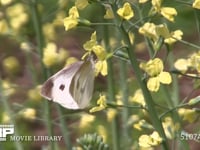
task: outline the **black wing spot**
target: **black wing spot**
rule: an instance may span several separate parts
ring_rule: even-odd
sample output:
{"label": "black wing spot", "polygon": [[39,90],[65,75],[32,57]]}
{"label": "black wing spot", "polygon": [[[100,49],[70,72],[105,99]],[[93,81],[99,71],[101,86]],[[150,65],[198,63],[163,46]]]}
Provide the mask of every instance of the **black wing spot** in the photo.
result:
{"label": "black wing spot", "polygon": [[65,85],[61,84],[59,88],[59,89],[63,91],[65,87]]}

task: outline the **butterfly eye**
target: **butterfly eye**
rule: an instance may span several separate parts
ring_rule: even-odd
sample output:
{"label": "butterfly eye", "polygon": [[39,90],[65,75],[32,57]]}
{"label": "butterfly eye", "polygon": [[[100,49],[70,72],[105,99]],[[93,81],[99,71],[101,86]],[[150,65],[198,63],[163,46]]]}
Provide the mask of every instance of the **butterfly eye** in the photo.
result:
{"label": "butterfly eye", "polygon": [[59,88],[59,89],[63,91],[65,87],[65,85],[61,84]]}

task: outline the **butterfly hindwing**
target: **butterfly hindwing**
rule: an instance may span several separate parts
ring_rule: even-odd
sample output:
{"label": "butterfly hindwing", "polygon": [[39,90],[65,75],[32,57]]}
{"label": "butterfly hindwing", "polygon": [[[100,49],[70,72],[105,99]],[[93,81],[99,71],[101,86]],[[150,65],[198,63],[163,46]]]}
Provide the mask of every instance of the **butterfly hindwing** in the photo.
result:
{"label": "butterfly hindwing", "polygon": [[85,61],[76,73],[73,78],[70,87],[70,92],[72,96],[77,103],[80,108],[82,108],[86,107],[91,99],[94,87],[94,80],[95,76],[94,71],[94,64],[92,60],[87,60],[89,61]]}

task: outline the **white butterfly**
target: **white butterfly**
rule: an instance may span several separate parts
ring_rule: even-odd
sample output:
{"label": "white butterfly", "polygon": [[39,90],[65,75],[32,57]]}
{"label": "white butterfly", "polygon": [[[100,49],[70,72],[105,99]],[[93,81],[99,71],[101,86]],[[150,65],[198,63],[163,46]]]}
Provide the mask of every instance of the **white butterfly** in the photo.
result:
{"label": "white butterfly", "polygon": [[95,66],[94,62],[92,59],[85,61],[79,61],[61,70],[52,76],[42,85],[41,94],[44,97],[57,103],[58,103],[64,107],[70,109],[82,109],[88,106],[89,103],[92,97],[93,89],[94,89],[95,69],[94,65]]}

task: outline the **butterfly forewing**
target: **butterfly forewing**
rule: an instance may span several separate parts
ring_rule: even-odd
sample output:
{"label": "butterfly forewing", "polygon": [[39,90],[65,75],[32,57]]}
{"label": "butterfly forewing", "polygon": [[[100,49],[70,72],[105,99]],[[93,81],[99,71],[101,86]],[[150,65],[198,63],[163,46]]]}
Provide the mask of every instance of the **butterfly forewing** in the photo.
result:
{"label": "butterfly forewing", "polygon": [[79,61],[61,70],[47,80],[43,85],[41,91],[41,95],[50,100],[52,100],[58,103],[64,107],[67,108],[74,109],[78,109],[78,105],[77,104],[74,100],[69,92],[70,85],[73,77],[82,65],[84,63],[81,61]]}

